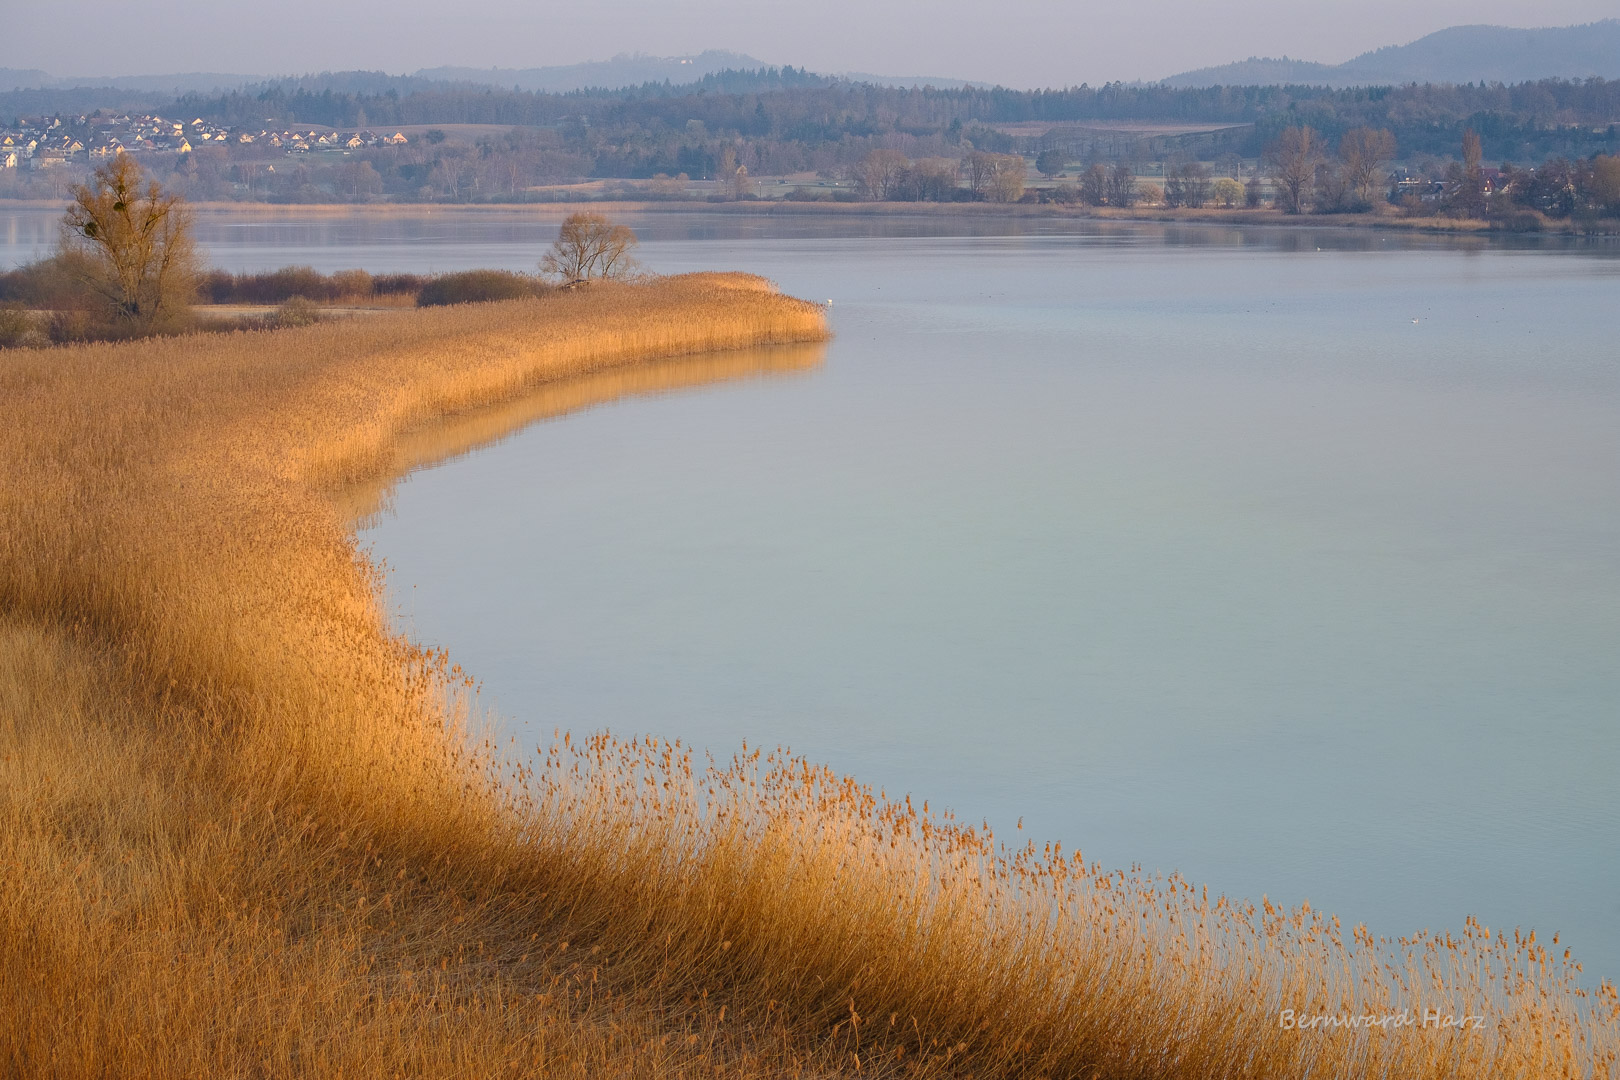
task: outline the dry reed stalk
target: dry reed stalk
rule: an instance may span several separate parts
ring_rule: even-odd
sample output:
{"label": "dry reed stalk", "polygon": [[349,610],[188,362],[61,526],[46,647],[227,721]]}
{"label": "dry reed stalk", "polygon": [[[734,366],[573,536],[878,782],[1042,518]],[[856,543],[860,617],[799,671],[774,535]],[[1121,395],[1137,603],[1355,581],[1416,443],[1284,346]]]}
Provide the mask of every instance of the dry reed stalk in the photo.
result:
{"label": "dry reed stalk", "polygon": [[[1213,900],[1178,878],[1104,872],[1060,851],[1004,850],[989,833],[892,801],[799,760],[755,753],[700,768],[680,746],[566,737],[536,764],[508,763],[465,737],[468,699],[455,668],[392,634],[379,610],[379,582],[326,495],[387,481],[393,470],[500,435],[470,415],[437,443],[426,424],[479,403],[511,399],[509,421],[762,367],[760,359],[643,368],[648,357],[824,337],[822,312],[740,278],[702,276],[510,304],[435,310],[293,330],[21,353],[0,359],[0,466],[0,988],[0,1060],[15,1075],[681,1076],[1470,1077],[1612,1076],[1620,1036],[1620,1002],[1608,984],[1589,994],[1556,951],[1469,925],[1462,936],[1380,943],[1319,914]],[[1280,1031],[1276,1015],[1405,1009],[1483,1012],[1492,1026],[1480,1033]],[[542,405],[520,397],[543,383]]]}

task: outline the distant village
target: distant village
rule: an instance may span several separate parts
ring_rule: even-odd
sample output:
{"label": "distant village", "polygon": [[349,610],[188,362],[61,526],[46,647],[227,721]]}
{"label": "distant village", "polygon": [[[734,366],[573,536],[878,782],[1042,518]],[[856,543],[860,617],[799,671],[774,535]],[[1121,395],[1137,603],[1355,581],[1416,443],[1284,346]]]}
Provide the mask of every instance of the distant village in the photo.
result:
{"label": "distant village", "polygon": [[0,132],[0,169],[43,170],[80,163],[92,163],[121,153],[188,154],[201,147],[252,147],[295,154],[344,151],[404,145],[409,141],[403,133],[379,133],[368,130],[344,131],[297,128],[274,129],[245,127],[225,128],[198,118],[183,122],[154,115],[84,115],[73,117],[54,116],[22,119],[16,127]]}

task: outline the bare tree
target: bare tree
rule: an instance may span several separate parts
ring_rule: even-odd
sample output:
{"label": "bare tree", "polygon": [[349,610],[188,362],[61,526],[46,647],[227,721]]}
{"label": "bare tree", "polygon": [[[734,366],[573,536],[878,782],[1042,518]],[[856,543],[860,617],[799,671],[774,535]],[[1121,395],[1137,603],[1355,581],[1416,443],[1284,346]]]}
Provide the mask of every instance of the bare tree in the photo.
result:
{"label": "bare tree", "polygon": [[1350,184],[1347,172],[1340,160],[1326,159],[1318,163],[1312,188],[1314,210],[1319,213],[1331,213],[1346,212],[1358,209]]}
{"label": "bare tree", "polygon": [[1462,141],[1463,162],[1460,167],[1454,163],[1447,172],[1444,200],[1446,206],[1453,211],[1470,217],[1481,218],[1486,216],[1487,205],[1482,159],[1482,147],[1480,138],[1474,130],[1464,130]]}
{"label": "bare tree", "polygon": [[1318,166],[1322,162],[1321,137],[1312,127],[1286,127],[1267,154],[1277,185],[1279,202],[1285,211],[1296,214],[1302,213],[1310,197]]}
{"label": "bare tree", "polygon": [[952,201],[958,188],[959,172],[959,161],[947,158],[925,158],[911,163],[903,169],[894,186],[892,197],[900,201]]}
{"label": "bare tree", "polygon": [[1344,176],[1352,201],[1359,207],[1367,207],[1372,204],[1376,187],[1381,187],[1383,178],[1380,174],[1396,154],[1396,142],[1393,132],[1362,126],[1347,131],[1340,141],[1339,156],[1343,164]]}
{"label": "bare tree", "polygon": [[1169,167],[1166,172],[1165,195],[1166,205],[1171,207],[1182,206],[1192,208],[1201,208],[1208,202],[1210,190],[1210,174],[1208,168],[1200,162],[1190,161]]}
{"label": "bare tree", "polygon": [[985,197],[996,173],[996,160],[999,155],[983,151],[971,150],[963,159],[962,166],[969,190],[977,197]]}
{"label": "bare tree", "polygon": [[853,177],[859,189],[870,197],[881,201],[893,197],[909,164],[905,154],[897,150],[880,148],[870,151],[853,169]]}
{"label": "bare tree", "polygon": [[1026,187],[1027,161],[1019,154],[994,154],[991,174],[986,193],[992,201],[1006,203],[1017,202],[1023,195]]}
{"label": "bare tree", "polygon": [[63,220],[63,260],[92,294],[106,303],[117,322],[142,332],[187,316],[201,270],[193,239],[191,214],[180,195],[164,191],[156,181],[148,179],[132,157],[120,153],[97,169],[88,184],[70,189],[73,200]]}
{"label": "bare tree", "polygon": [[242,161],[235,166],[235,170],[239,179],[247,188],[250,197],[257,194],[257,184],[261,175],[261,163],[256,161]]}
{"label": "bare tree", "polygon": [[452,198],[460,198],[463,180],[469,171],[467,162],[458,154],[450,154],[446,153],[439,156],[434,163],[428,177],[428,183]]}
{"label": "bare tree", "polygon": [[637,243],[637,238],[629,227],[612,223],[603,215],[592,213],[574,213],[565,219],[551,250],[545,254],[540,264],[541,271],[558,279],[565,284],[576,284],[596,280],[625,278],[634,273],[639,266],[629,252]]}
{"label": "bare tree", "polygon": [[349,161],[337,168],[337,183],[350,197],[357,200],[366,195],[380,193],[384,185],[381,176],[369,161]]}
{"label": "bare tree", "polygon": [[1130,165],[1124,161],[1118,161],[1107,176],[1106,195],[1108,205],[1118,207],[1127,208],[1135,204],[1137,194],[1135,177]]}
{"label": "bare tree", "polygon": [[1092,206],[1102,206],[1107,199],[1108,175],[1106,168],[1101,163],[1094,163],[1087,168],[1081,177],[1079,187],[1081,200]]}
{"label": "bare tree", "polygon": [[1600,155],[1593,158],[1589,166],[1590,172],[1587,184],[1587,201],[1597,211],[1620,216],[1620,156]]}

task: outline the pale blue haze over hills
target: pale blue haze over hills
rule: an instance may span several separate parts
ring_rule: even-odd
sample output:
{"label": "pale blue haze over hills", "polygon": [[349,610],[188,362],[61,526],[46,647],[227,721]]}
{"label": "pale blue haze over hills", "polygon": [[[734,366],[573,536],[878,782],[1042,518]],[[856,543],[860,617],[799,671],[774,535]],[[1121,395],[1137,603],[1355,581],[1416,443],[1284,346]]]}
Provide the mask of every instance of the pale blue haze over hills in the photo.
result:
{"label": "pale blue haze over hills", "polygon": [[[622,54],[608,60],[527,68],[438,66],[401,76],[382,72],[346,71],[296,76],[202,72],[124,76],[84,75],[59,77],[43,70],[0,68],[0,92],[16,89],[65,89],[83,87],[106,87],[135,92],[211,93],[271,83],[292,83],[314,90],[329,89],[351,92],[409,92],[432,84],[461,83],[541,92],[562,93],[592,88],[611,90],[660,83],[683,85],[726,71],[757,71],[774,66],[749,55],[723,50],[708,50],[694,55],[666,57]],[[839,72],[835,77],[879,85],[955,87],[967,85],[967,80],[923,75],[892,76],[867,72]]]}
{"label": "pale blue haze over hills", "polygon": [[1495,26],[1458,26],[1439,31],[1410,43],[1373,50],[1336,65],[1286,58],[1258,58],[1181,73],[1163,81],[1173,87],[1290,84],[1340,87],[1418,83],[1516,83],[1554,77],[1570,79],[1620,78],[1620,19],[1609,19],[1587,25],[1530,29]]}
{"label": "pale blue haze over hills", "polygon": [[[1620,78],[1620,18],[1575,26],[1528,29],[1480,25],[1450,27],[1406,44],[1385,46],[1336,65],[1291,58],[1256,58],[1174,74],[1162,82],[1177,87],[1280,84],[1346,86],[1420,83],[1521,82],[1547,78]],[[566,92],[590,88],[617,89],[661,82],[680,86],[725,71],[766,69],[771,63],[738,51],[708,50],[690,55],[662,56],[623,53],[606,60],[533,67],[437,66],[398,76],[379,71],[341,71],[297,76],[203,72],[113,76],[92,74],[60,77],[38,69],[0,68],[0,89],[59,89],[93,86],[145,92],[206,93],[270,82],[294,82],[307,88],[375,92],[408,92],[436,83],[461,83],[544,92]],[[890,75],[845,70],[832,76],[879,85],[957,87],[989,81],[956,76]],[[1068,84],[1101,82],[1078,70]]]}

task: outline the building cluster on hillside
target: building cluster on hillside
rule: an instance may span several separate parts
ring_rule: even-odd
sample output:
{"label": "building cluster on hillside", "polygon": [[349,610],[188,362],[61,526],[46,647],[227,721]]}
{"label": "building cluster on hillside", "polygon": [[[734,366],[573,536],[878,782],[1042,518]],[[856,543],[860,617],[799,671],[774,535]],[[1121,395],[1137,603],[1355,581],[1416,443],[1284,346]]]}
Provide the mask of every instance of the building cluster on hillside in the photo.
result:
{"label": "building cluster on hillside", "polygon": [[403,133],[377,133],[369,130],[345,131],[299,128],[224,127],[196,117],[188,122],[155,116],[95,115],[71,117],[53,116],[22,119],[15,127],[0,132],[0,169],[46,169],[67,164],[92,162],[126,152],[141,154],[185,154],[206,146],[251,146],[292,154],[403,145],[409,140]]}

